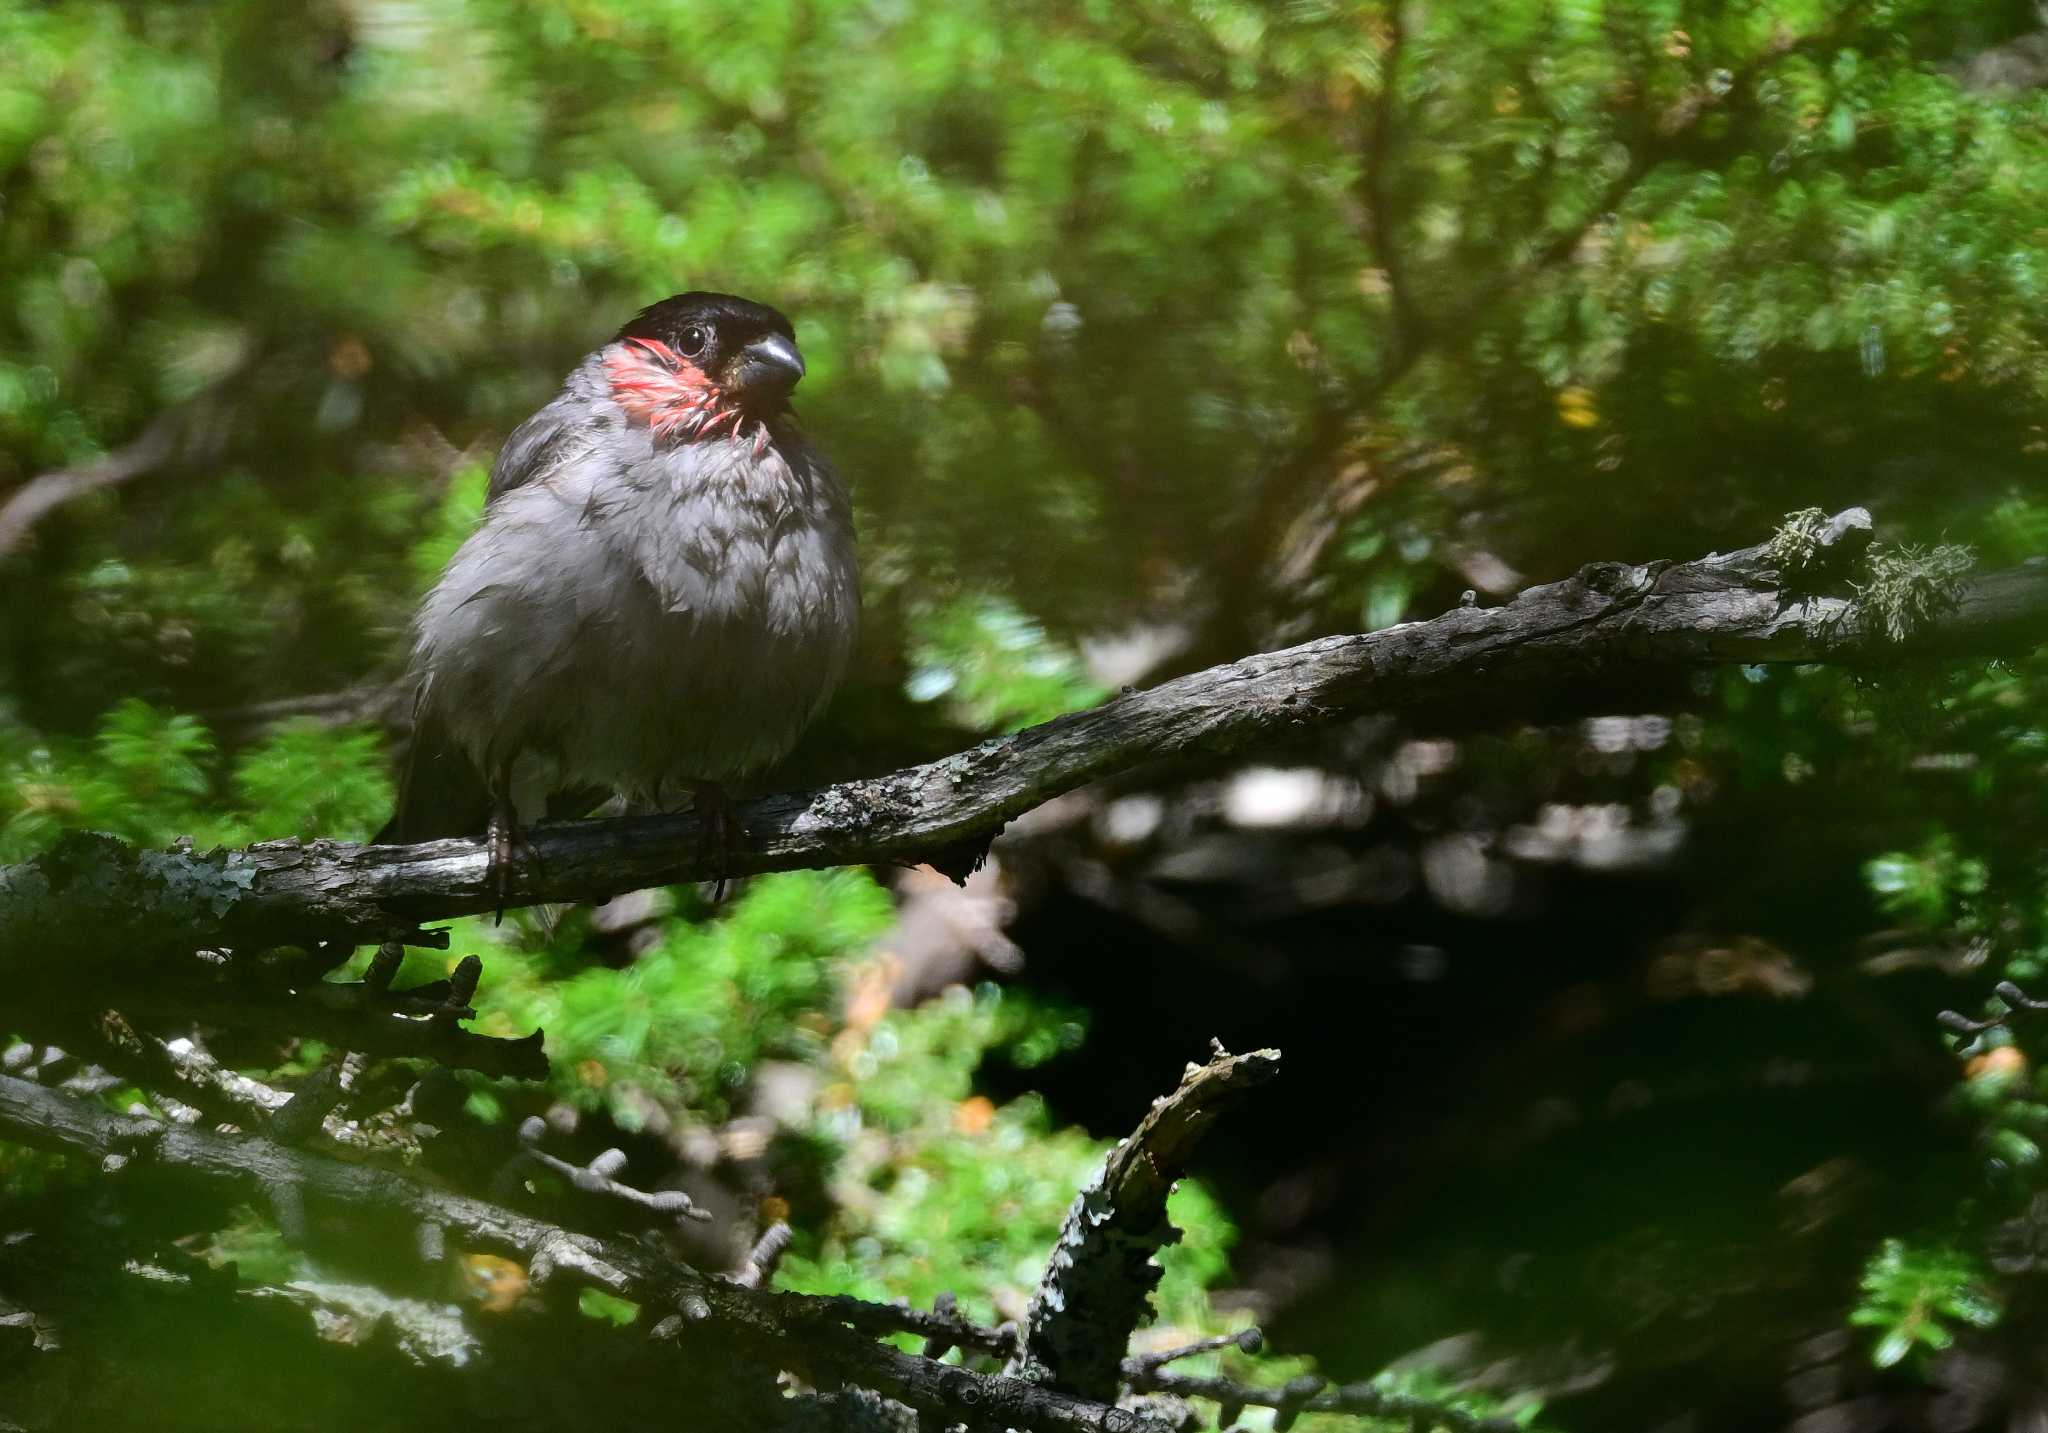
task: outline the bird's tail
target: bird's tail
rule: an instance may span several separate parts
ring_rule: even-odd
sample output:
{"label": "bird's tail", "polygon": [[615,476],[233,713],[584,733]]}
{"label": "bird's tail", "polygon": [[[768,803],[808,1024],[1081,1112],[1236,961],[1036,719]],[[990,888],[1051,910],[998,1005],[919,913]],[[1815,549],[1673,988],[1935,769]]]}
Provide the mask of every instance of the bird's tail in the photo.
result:
{"label": "bird's tail", "polygon": [[483,835],[489,821],[492,800],[485,777],[454,742],[443,722],[428,711],[416,708],[416,724],[400,775],[395,812],[374,839],[378,844],[402,844],[452,837]]}

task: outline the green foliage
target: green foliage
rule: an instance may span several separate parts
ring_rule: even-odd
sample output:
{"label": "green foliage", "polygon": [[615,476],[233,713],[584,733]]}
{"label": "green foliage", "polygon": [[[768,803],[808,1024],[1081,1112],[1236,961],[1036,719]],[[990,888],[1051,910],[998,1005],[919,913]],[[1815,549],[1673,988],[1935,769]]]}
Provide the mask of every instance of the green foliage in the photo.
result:
{"label": "green foliage", "polygon": [[83,803],[129,825],[116,833],[136,840],[192,814],[210,786],[206,767],[215,753],[212,739],[198,721],[186,716],[160,713],[142,701],[129,699],[112,710],[102,722],[94,742],[97,770],[85,783],[89,793]]}
{"label": "green foliage", "polygon": [[847,1211],[816,1236],[816,1251],[785,1263],[785,1281],[795,1288],[870,1297],[906,1297],[922,1305],[952,1289],[979,1318],[998,1318],[1003,1307],[1014,1312],[1035,1285],[1066,1208],[1101,1158],[1102,1145],[1073,1130],[1055,1130],[1036,1100],[1000,1108],[985,1129],[970,1135],[954,1130],[955,1108],[933,1101],[931,1119],[874,1148],[872,1164],[857,1146],[840,1169],[840,1180],[853,1182],[836,1201]]}
{"label": "green foliage", "polygon": [[[916,1010],[891,1012],[872,1028],[835,1042],[845,1082],[828,1088],[818,1101],[815,1134],[844,1152],[835,1172],[834,1215],[822,1230],[804,1235],[782,1276],[791,1287],[924,1303],[950,1289],[976,1317],[998,1320],[1014,1315],[1035,1287],[1070,1203],[1100,1166],[1106,1144],[1052,1123],[1041,1101],[1029,1096],[998,1107],[972,1092],[975,1072],[992,1051],[1020,1048],[1034,1053],[1077,1043],[1081,1033],[1070,1012],[1043,1009],[986,985],[973,994],[958,986]],[[1205,1292],[1225,1273],[1234,1231],[1214,1201],[1192,1183],[1176,1193],[1168,1211],[1184,1238],[1159,1257],[1165,1272],[1156,1301],[1162,1321],[1212,1332]]]}
{"label": "green foliage", "polygon": [[333,728],[310,721],[284,722],[272,728],[262,742],[237,756],[230,780],[240,808],[250,814],[243,821],[249,840],[318,833],[338,839],[366,839],[390,814],[391,788],[382,775],[388,757],[376,732],[359,728]]}
{"label": "green foliage", "polygon": [[[583,1109],[604,1109],[626,1129],[638,1128],[646,1116],[646,1102],[712,1119],[728,1114],[761,1058],[817,1058],[824,1040],[819,1011],[836,987],[840,963],[885,929],[892,911],[886,893],[862,870],[771,875],[751,882],[716,919],[662,921],[659,938],[624,969],[589,967],[569,972],[560,953],[521,957],[509,951],[490,960],[490,978],[477,1003],[481,1029],[510,1035],[545,1028],[557,1091]],[[477,921],[457,927],[456,942],[484,933]]]}
{"label": "green foliage", "polygon": [[971,993],[958,986],[913,1013],[891,1013],[850,1056],[859,1095],[858,1108],[863,1121],[891,1131],[911,1130],[929,1120],[935,1107],[943,1109],[970,1097],[977,1070],[990,1051],[1005,1051],[1016,1064],[1029,1067],[1078,1046],[1084,1037],[1084,1016],[1076,1011],[1046,1007],[1019,993],[1004,993],[999,987],[984,984]]}
{"label": "green foliage", "polygon": [[429,587],[474,528],[482,513],[488,482],[488,468],[478,465],[466,468],[454,476],[432,514],[428,529],[412,546],[409,561],[414,584],[422,591]]}
{"label": "green foliage", "polygon": [[383,744],[375,732],[363,728],[299,722],[281,723],[225,761],[206,727],[194,717],[161,711],[130,698],[103,715],[90,742],[42,742],[0,714],[0,860],[18,860],[40,850],[66,829],[101,830],[145,845],[160,846],[187,835],[201,845],[232,844],[285,835],[363,840],[389,812],[391,793]]}
{"label": "green foliage", "polygon": [[910,653],[915,665],[908,683],[908,694],[917,701],[946,700],[970,727],[1010,731],[1099,703],[1109,693],[1089,678],[1073,650],[1049,638],[1041,626],[1008,602],[984,595],[924,606],[910,626]]}
{"label": "green foliage", "polygon": [[[2048,967],[2048,925],[2038,849],[2010,838],[2035,818],[2048,753],[2048,682],[2038,655],[1951,686],[1945,698],[1942,746],[1970,753],[1957,767],[1957,797],[1942,804],[1943,820],[1914,846],[1893,850],[1867,862],[1864,876],[1884,915],[1984,962],[1971,984],[1979,989],[2011,980],[2031,996]],[[1880,1331],[1874,1357],[1885,1365],[1945,1347],[1969,1327],[1987,1327],[2015,1300],[2018,1265],[1997,1255],[2044,1186],[2043,1142],[2048,1139],[2048,1088],[2038,1075],[2041,1052],[2037,1016],[1993,993],[1980,1002],[1989,1029],[1950,1037],[1959,1076],[1947,1105],[1953,1119],[1972,1133],[1970,1193],[1953,1205],[1949,1236],[1935,1243],[1888,1241],[1870,1261],[1853,1321]],[[1999,509],[2001,526],[2024,525],[2026,505],[2008,499]],[[1902,746],[1914,740],[1909,726],[1893,736]]]}
{"label": "green foliage", "polygon": [[584,1316],[622,1327],[630,1326],[639,1315],[640,1305],[591,1288],[583,1288],[578,1295],[578,1308]]}
{"label": "green foliage", "polygon": [[1355,607],[1357,623],[1362,630],[1379,630],[1411,617],[1410,605],[1429,579],[1438,559],[1437,544],[1426,526],[1418,523],[1402,523],[1396,532],[1358,524],[1348,532],[1333,564],[1335,579]]}
{"label": "green foliage", "polygon": [[217,1269],[232,1266],[237,1277],[252,1284],[283,1284],[306,1275],[310,1270],[304,1254],[289,1245],[271,1218],[245,1205],[231,1212],[230,1222],[206,1238],[193,1252]]}
{"label": "green foliage", "polygon": [[1887,1239],[1866,1265],[1861,1282],[1861,1298],[1849,1317],[1852,1324],[1878,1330],[1878,1340],[1871,1357],[1878,1367],[1894,1366],[1916,1352],[1939,1352],[1954,1343],[1956,1325],[1986,1329],[1997,1323],[2001,1312],[1998,1302],[1985,1291],[1983,1273],[1973,1260],[1951,1248],[1913,1245]]}
{"label": "green foliage", "polygon": [[1953,837],[1942,831],[1930,837],[1917,852],[1891,852],[1872,858],[1864,867],[1865,878],[1885,913],[1912,918],[1930,927],[1963,919],[1970,899],[1985,890],[1987,875],[1983,861],[1958,855]]}
{"label": "green foliage", "polygon": [[[1384,231],[1360,229],[1358,128],[1390,82],[1383,49],[1392,11],[1307,5],[1274,14],[1086,5],[1065,19],[988,3],[886,12],[838,3],[791,15],[594,3],[562,15],[494,4],[318,8],[80,4],[1,7],[0,158],[34,173],[0,231],[0,482],[116,447],[166,404],[238,400],[176,503],[136,490],[142,529],[100,497],[57,520],[51,555],[89,624],[44,702],[74,721],[139,670],[151,699],[183,709],[351,680],[389,654],[409,601],[473,501],[476,458],[547,392],[567,362],[649,297],[694,284],[762,293],[796,313],[812,366],[805,414],[860,487],[878,610],[950,573],[1059,635],[1186,602],[1192,574],[1258,571],[1272,559],[1241,519],[1247,488],[1332,405],[1358,413],[1352,462],[1383,490],[1352,522],[1427,540],[1484,500],[1515,506],[1521,547],[1668,506],[1742,517],[1756,502],[1728,473],[1756,449],[1768,497],[1852,414],[1870,455],[1945,392],[1996,391],[2013,449],[1987,465],[2011,478],[2040,393],[2040,93],[1967,94],[1927,66],[1971,20],[1952,3],[1914,0],[1870,19],[1833,6],[1542,18],[1530,7],[1445,5],[1408,17]],[[1410,368],[1382,239],[1428,326],[1426,361]],[[1730,373],[1747,398],[1704,432],[1706,384]],[[1363,602],[1375,623],[1406,603],[1389,570]],[[1031,691],[995,720],[1050,707]]]}
{"label": "green foliage", "polygon": [[[1750,542],[1790,507],[1772,556],[1802,567],[1827,508],[1867,503],[1886,537],[1857,578],[1862,608],[1896,640],[1948,606],[1973,549],[1998,566],[2046,551],[2048,88],[1971,89],[1953,63],[2032,24],[2027,7],[1934,0],[1590,6],[1540,3],[950,6],[360,0],[343,6],[0,1],[0,503],[38,474],[117,452],[170,412],[174,460],[50,512],[0,564],[0,861],[87,827],[150,843],[368,834],[391,795],[375,733],[303,723],[247,731],[225,714],[246,703],[389,680],[413,602],[480,511],[490,452],[580,355],[644,302],[684,287],[734,288],[790,310],[809,361],[802,418],[856,485],[868,593],[861,703],[818,743],[893,764],[939,727],[1008,729],[1103,700],[1083,643],[1164,632],[1173,664],[1228,659],[1283,634],[1375,628],[1603,558],[1663,558]],[[864,875],[757,880],[717,913],[682,893],[625,948],[572,912],[553,933],[458,922],[454,949],[487,951],[481,1022],[497,1034],[547,1028],[558,1099],[631,1129],[715,1126],[749,1107],[766,1061],[798,1064],[820,1087],[769,1163],[827,1186],[791,1265],[810,1286],[916,1298],[949,1286],[989,1316],[1012,1308],[1100,1146],[1027,1097],[989,1105],[976,1084],[985,1060],[1028,1069],[1075,1046],[1087,1015],[981,991],[878,1018],[841,1013],[844,980],[891,918],[887,893]],[[1757,813],[1817,793],[1842,826],[1808,848],[1864,865],[1871,914],[2023,984],[2048,973],[2038,795],[2048,781],[2048,665],[2035,656],[1957,683],[1888,682],[1884,700],[1833,675],[1749,669],[1705,677],[1654,772],[1696,827],[1765,839]],[[1957,1100],[1992,1179],[1958,1246],[2042,1188],[2039,1034],[2023,1020],[1961,1045]],[[1859,1309],[1896,1360],[1972,1323],[1968,1258],[1887,1244]],[[1185,1333],[1222,1326],[1200,1293],[1226,1277],[1230,1222],[1197,1186],[1180,1194],[1161,1312]],[[1571,801],[1577,751],[1526,733],[1524,782],[1417,815],[1414,832]],[[0,1188],[76,1173],[0,1148]],[[529,1108],[525,1093],[477,1080],[471,1108],[497,1117]],[[1687,905],[1739,911],[1735,890]]]}
{"label": "green foliage", "polygon": [[0,1190],[4,1190],[13,1198],[25,1201],[39,1197],[51,1190],[85,1183],[89,1175],[66,1162],[63,1156],[0,1140]]}
{"label": "green foliage", "polygon": [[1980,545],[1986,565],[2003,565],[2020,562],[2048,551],[2048,504],[2022,492],[2015,491],[2005,494],[1987,513],[1980,532]]}

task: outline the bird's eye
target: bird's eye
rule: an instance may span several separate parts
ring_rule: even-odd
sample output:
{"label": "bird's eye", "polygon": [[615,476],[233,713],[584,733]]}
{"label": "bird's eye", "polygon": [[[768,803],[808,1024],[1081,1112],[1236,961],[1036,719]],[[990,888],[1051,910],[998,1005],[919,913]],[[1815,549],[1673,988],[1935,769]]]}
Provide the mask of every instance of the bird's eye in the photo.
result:
{"label": "bird's eye", "polygon": [[703,326],[693,325],[684,330],[681,336],[680,351],[686,356],[694,358],[702,355],[709,343],[709,333]]}

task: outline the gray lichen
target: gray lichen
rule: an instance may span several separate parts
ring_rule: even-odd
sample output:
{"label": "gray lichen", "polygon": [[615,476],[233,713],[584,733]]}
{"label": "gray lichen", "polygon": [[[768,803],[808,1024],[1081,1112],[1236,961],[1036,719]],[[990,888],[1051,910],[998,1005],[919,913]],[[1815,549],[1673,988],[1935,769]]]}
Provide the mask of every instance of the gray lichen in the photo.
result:
{"label": "gray lichen", "polygon": [[[1102,1363],[1104,1347],[1119,1351],[1130,1330],[1140,1324],[1163,1272],[1153,1257],[1163,1246],[1178,1242],[1181,1232],[1161,1214],[1133,1229],[1131,1211],[1118,1209],[1107,1185],[1106,1166],[1083,1188],[1070,1208],[1026,1320],[1026,1341],[1011,1371],[1034,1381],[1052,1381],[1057,1369],[1069,1384],[1090,1382],[1081,1372]],[[1104,1374],[1114,1369],[1114,1353]]]}

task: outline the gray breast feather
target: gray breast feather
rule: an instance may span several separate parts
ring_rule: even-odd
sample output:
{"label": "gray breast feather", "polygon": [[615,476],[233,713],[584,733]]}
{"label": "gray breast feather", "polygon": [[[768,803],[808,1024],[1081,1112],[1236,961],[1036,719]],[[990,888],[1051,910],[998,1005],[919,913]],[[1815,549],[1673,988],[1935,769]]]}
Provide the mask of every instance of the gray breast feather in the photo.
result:
{"label": "gray breast feather", "polygon": [[479,528],[458,552],[419,614],[413,660],[422,708],[487,775],[529,756],[548,762],[551,785],[607,785],[640,799],[669,800],[678,782],[740,780],[784,755],[836,685],[851,654],[857,622],[858,582],[847,496],[833,472],[793,427],[781,424],[757,458],[751,435],[656,449],[632,430],[552,432],[547,462],[496,493]]}

